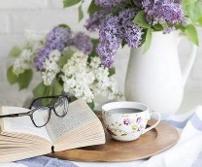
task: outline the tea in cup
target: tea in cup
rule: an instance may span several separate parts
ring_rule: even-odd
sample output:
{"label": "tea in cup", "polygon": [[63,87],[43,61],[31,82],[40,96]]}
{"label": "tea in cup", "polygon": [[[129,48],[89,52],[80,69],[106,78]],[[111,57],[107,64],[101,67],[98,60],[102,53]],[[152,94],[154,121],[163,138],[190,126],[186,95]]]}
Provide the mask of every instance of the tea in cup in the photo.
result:
{"label": "tea in cup", "polygon": [[[130,141],[138,139],[140,136],[151,130],[157,126],[160,122],[160,114],[155,112],[151,112],[151,110],[145,105],[141,103],[135,102],[112,102],[106,104],[102,106],[102,118],[105,126],[107,130],[111,135],[113,139],[121,141]],[[148,122],[154,114],[157,115],[158,119],[156,123],[150,127],[146,128]]]}

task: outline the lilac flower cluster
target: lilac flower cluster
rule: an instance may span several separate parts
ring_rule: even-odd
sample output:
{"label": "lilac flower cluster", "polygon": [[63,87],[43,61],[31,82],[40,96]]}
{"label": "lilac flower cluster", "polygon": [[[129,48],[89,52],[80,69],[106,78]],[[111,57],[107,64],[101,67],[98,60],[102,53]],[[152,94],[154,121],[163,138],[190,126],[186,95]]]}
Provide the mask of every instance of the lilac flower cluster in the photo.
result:
{"label": "lilac flower cluster", "polygon": [[131,47],[135,48],[139,47],[140,43],[141,43],[142,29],[133,23],[132,20],[134,18],[135,14],[134,10],[130,9],[127,9],[119,14],[118,16],[110,16],[106,18],[103,22],[100,27],[99,34],[100,43],[98,44],[97,51],[98,55],[101,57],[102,63],[105,67],[111,67],[114,61],[114,57],[116,54],[121,42],[125,42],[126,43]]}
{"label": "lilac flower cluster", "polygon": [[[87,30],[92,31],[99,30],[99,43],[97,47],[97,52],[101,59],[103,65],[107,67],[111,67],[114,61],[114,57],[121,43],[122,44],[128,44],[128,46],[134,48],[138,48],[142,43],[142,37],[144,33],[143,29],[134,23],[133,20],[138,12],[143,10],[145,14],[147,22],[152,26],[156,24],[168,25],[164,29],[164,33],[169,33],[174,29],[176,24],[184,22],[184,17],[181,5],[179,0],[133,0],[128,3],[128,1],[118,0],[95,0],[95,4],[103,8],[91,15],[87,22],[86,26]],[[119,9],[115,10],[112,9]]]}
{"label": "lilac flower cluster", "polygon": [[95,4],[104,8],[111,8],[115,6],[120,4],[123,0],[95,0]]}
{"label": "lilac flower cluster", "polygon": [[128,45],[130,47],[134,48],[138,48],[140,46],[142,37],[142,30],[139,26],[135,25],[132,21],[135,16],[137,13],[138,12],[134,9],[127,9],[119,13],[120,30],[122,38]]}
{"label": "lilac flower cluster", "polygon": [[43,70],[43,66],[46,59],[48,58],[51,51],[51,49],[47,47],[43,47],[45,48],[41,48],[38,52],[37,56],[34,60],[35,66],[37,70],[42,71]]}
{"label": "lilac flower cluster", "polygon": [[72,43],[77,49],[81,51],[85,54],[87,55],[91,53],[93,49],[93,45],[91,41],[90,37],[81,32],[80,32],[78,33],[77,33],[73,39],[73,43]]}
{"label": "lilac flower cluster", "polygon": [[136,48],[138,48],[140,46],[142,38],[142,29],[136,25],[131,22],[127,22],[125,25],[124,29],[125,35],[124,33],[124,38],[129,47]]}
{"label": "lilac flower cluster", "polygon": [[147,21],[153,25],[159,23],[161,24],[166,23],[172,25],[174,25],[178,23],[182,23],[184,21],[184,17],[182,8],[178,1],[171,0],[143,0],[143,7],[147,17]]}
{"label": "lilac flower cluster", "polygon": [[71,44],[71,40],[72,34],[69,28],[60,27],[56,27],[51,31],[49,32],[47,36],[46,43],[45,45],[51,49],[53,50],[57,49],[57,50],[61,51],[67,46]]}
{"label": "lilac flower cluster", "polygon": [[44,68],[44,63],[46,59],[48,59],[51,52],[51,51],[56,50],[60,51],[61,52],[63,51],[65,47],[73,45],[75,47],[81,51],[86,54],[90,54],[92,51],[93,45],[90,38],[84,34],[83,33],[79,33],[72,37],[72,33],[69,28],[61,27],[56,27],[48,33],[46,39],[44,47],[39,50],[37,56],[34,61],[37,70],[42,71]]}
{"label": "lilac flower cluster", "polygon": [[118,17],[114,16],[109,16],[102,24],[100,28],[99,35],[100,43],[98,44],[97,51],[98,55],[101,57],[102,63],[105,67],[111,67],[112,63],[113,65],[113,60],[114,56],[116,53],[119,47],[121,41],[120,37],[119,30],[117,29],[119,21],[118,23]]}
{"label": "lilac flower cluster", "polygon": [[35,59],[35,65],[38,71],[39,70],[43,70],[43,65],[45,61],[49,56],[50,52],[57,49],[57,50],[61,51],[69,44],[70,44],[72,33],[71,32],[68,28],[60,27],[55,27],[53,30],[48,33],[46,39],[45,46],[38,51],[38,54],[36,58]]}
{"label": "lilac flower cluster", "polygon": [[100,11],[98,11],[91,15],[87,20],[85,27],[88,31],[92,32],[98,30],[102,22],[106,16],[106,11],[102,10]]}

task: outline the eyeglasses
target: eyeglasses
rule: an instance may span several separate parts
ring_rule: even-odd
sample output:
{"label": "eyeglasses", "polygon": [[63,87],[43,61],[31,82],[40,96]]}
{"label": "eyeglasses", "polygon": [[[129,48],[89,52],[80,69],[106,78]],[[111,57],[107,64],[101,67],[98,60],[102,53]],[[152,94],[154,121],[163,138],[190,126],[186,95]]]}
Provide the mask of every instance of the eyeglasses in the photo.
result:
{"label": "eyeglasses", "polygon": [[65,95],[61,95],[59,96],[54,96],[40,97],[33,100],[29,108],[30,110],[29,112],[23,113],[17,113],[4,115],[0,115],[0,118],[11,118],[18,117],[29,116],[35,127],[40,128],[46,126],[50,120],[52,112],[54,112],[54,113],[56,116],[61,118],[66,116],[68,111],[69,99],[69,97]]}

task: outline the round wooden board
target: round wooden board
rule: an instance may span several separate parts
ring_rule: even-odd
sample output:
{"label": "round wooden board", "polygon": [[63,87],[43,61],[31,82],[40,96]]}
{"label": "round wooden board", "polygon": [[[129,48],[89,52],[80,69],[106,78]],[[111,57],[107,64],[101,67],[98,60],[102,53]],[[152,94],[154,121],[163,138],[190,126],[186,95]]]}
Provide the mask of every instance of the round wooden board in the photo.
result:
{"label": "round wooden board", "polygon": [[[176,144],[179,138],[179,135],[177,130],[168,124],[164,122],[161,122],[156,128],[152,130],[141,136],[138,140],[130,142],[119,142],[112,139],[111,139],[108,135],[106,144],[97,146],[93,146],[79,149],[70,150],[59,152],[57,152],[51,155],[51,156],[66,160],[85,161],[93,162],[97,161],[104,162],[114,162],[129,161],[143,159],[148,158],[166,150],[170,148]],[[149,124],[153,124],[154,120],[153,120],[149,122]]]}

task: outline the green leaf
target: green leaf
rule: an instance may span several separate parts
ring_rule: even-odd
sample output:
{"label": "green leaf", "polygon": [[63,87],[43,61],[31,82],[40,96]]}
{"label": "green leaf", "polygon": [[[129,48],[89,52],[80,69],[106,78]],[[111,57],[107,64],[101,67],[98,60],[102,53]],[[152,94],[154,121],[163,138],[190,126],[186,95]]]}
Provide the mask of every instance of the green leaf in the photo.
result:
{"label": "green leaf", "polygon": [[18,47],[17,46],[13,47],[9,53],[9,57],[13,57],[16,58],[20,55],[21,51],[22,50]]}
{"label": "green leaf", "polygon": [[63,4],[65,8],[68,7],[70,7],[79,3],[81,0],[63,0]]}
{"label": "green leaf", "polygon": [[44,85],[42,81],[41,83],[40,83],[33,89],[33,93],[34,97],[39,97],[44,96],[45,92],[47,86]]}
{"label": "green leaf", "polygon": [[51,86],[47,86],[43,84],[45,83],[42,82],[40,83],[33,89],[33,93],[34,97],[37,97],[48,96],[52,95],[53,90]]}
{"label": "green leaf", "polygon": [[96,49],[97,46],[99,42],[99,39],[91,39],[91,40],[93,44],[93,49],[91,53],[90,55],[89,53],[88,59],[89,64],[90,62],[92,57],[93,57],[97,56]]}
{"label": "green leaf", "polygon": [[13,71],[13,66],[10,66],[7,71],[7,79],[11,85],[12,84],[13,84],[17,82],[18,78],[18,77]]}
{"label": "green leaf", "polygon": [[193,25],[189,24],[191,25],[186,26],[184,32],[187,36],[194,44],[199,45],[199,43],[198,34],[196,29]]}
{"label": "green leaf", "polygon": [[22,73],[20,74],[19,74],[17,82],[18,82],[19,88],[20,90],[24,89],[28,87],[32,79],[33,75],[33,71],[30,69],[26,70]]}
{"label": "green leaf", "polygon": [[83,18],[84,16],[82,6],[81,4],[78,9],[78,11],[79,23]]}
{"label": "green leaf", "polygon": [[143,28],[150,28],[151,27],[147,22],[145,18],[145,12],[143,11],[142,11],[138,12],[138,13],[135,17],[133,21],[133,22]]}
{"label": "green leaf", "polygon": [[150,29],[148,29],[146,33],[145,41],[144,46],[144,52],[147,52],[150,47],[152,38],[152,30]]}
{"label": "green leaf", "polygon": [[92,38],[91,40],[94,46],[97,46],[98,42],[99,44],[99,39],[96,39]]}
{"label": "green leaf", "polygon": [[196,24],[200,23],[199,24],[201,23],[198,22],[199,20],[202,16],[202,1],[200,0],[182,0],[182,4],[185,15],[191,19],[192,23]]}
{"label": "green leaf", "polygon": [[63,87],[58,80],[54,80],[56,81],[53,83],[53,95],[60,95],[63,91]]}
{"label": "green leaf", "polygon": [[199,24],[202,26],[202,17],[198,19]]}
{"label": "green leaf", "polygon": [[188,5],[196,2],[199,0],[182,0],[182,4],[184,5]]}
{"label": "green leaf", "polygon": [[62,68],[68,61],[73,55],[74,53],[74,51],[70,49],[69,49],[65,51],[64,52],[59,61],[59,66]]}
{"label": "green leaf", "polygon": [[[47,86],[43,84],[43,82],[39,83],[33,90],[33,94],[35,98],[47,96],[52,96],[53,94],[53,88],[51,86]],[[41,101],[42,105],[46,106],[50,104],[52,100],[50,99],[44,99]]]}
{"label": "green leaf", "polygon": [[45,91],[44,96],[52,96],[53,94],[53,87],[51,86],[46,86],[46,87]]}
{"label": "green leaf", "polygon": [[96,50],[97,46],[99,42],[99,39],[91,39],[91,40],[93,44],[93,50],[91,54],[89,55],[90,57],[93,56],[97,55]]}
{"label": "green leaf", "polygon": [[109,77],[115,74],[116,71],[114,67],[112,68],[110,68],[109,71]]}
{"label": "green leaf", "polygon": [[62,24],[58,25],[58,27],[67,28],[71,30],[70,26],[69,26],[66,24]]}
{"label": "green leaf", "polygon": [[92,103],[88,103],[88,105],[93,111],[95,107],[95,103],[93,101]]}
{"label": "green leaf", "polygon": [[160,24],[156,24],[151,27],[156,31],[163,31],[163,26]]}
{"label": "green leaf", "polygon": [[88,9],[88,14],[91,15],[97,11],[99,11],[101,8],[95,4],[94,0],[92,0],[90,5]]}

